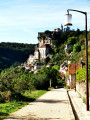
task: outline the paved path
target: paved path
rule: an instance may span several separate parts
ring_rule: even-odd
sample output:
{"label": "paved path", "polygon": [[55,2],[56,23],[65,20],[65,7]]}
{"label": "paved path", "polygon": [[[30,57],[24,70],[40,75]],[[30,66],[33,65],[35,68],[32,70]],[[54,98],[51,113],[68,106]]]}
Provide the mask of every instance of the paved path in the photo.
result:
{"label": "paved path", "polygon": [[12,119],[17,120],[74,120],[74,118],[70,104],[68,98],[66,90],[62,88],[58,89],[55,89],[51,91],[48,92],[42,96],[34,102],[32,102],[28,105],[24,107],[21,109],[20,109],[12,114],[6,119],[3,120],[14,120]]}

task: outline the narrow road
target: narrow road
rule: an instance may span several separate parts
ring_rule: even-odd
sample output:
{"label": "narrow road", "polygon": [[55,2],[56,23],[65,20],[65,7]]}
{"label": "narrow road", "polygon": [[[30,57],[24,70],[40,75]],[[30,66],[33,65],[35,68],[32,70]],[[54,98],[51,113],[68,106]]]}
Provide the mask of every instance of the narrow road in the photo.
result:
{"label": "narrow road", "polygon": [[51,91],[48,92],[42,96],[34,102],[31,102],[30,104],[15,112],[5,119],[3,120],[14,120],[12,119],[17,120],[74,120],[74,118],[71,107],[69,101],[66,90],[62,88],[58,89],[55,89]]}

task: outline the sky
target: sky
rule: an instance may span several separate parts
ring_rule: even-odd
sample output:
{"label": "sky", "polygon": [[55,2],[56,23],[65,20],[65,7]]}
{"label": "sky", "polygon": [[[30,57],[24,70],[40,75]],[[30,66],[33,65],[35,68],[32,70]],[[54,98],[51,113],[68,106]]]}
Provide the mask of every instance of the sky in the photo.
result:
{"label": "sky", "polygon": [[[67,14],[67,9],[73,9],[82,11],[87,12],[87,16],[88,30],[90,29],[90,0],[0,0],[0,42],[16,42],[20,43],[37,44],[38,42],[38,38],[37,40],[38,34],[38,32],[43,32],[46,30],[50,30],[52,31],[57,28],[60,28],[61,24],[64,26],[65,22],[64,21],[66,12]],[[83,14],[72,11],[70,11],[70,14],[72,14],[72,22],[73,26],[69,28],[74,29],[76,30],[78,28],[81,30],[85,30],[85,15]]]}

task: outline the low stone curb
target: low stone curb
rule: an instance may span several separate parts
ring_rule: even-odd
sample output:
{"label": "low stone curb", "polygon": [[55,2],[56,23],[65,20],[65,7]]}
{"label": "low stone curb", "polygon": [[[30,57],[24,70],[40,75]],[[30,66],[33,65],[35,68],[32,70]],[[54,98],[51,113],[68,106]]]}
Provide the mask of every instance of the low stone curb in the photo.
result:
{"label": "low stone curb", "polygon": [[[75,117],[73,113],[73,111],[71,105],[68,106],[71,120],[75,120]],[[69,101],[71,100],[68,98]],[[71,104],[71,102],[68,103]],[[68,95],[68,94],[67,94]],[[69,97],[69,96],[68,97]]]}
{"label": "low stone curb", "polygon": [[86,111],[86,106],[83,102],[81,97],[80,97],[78,93],[73,90],[69,90],[67,91],[69,98],[70,102],[75,116],[76,118],[76,120],[90,120],[90,111]]}

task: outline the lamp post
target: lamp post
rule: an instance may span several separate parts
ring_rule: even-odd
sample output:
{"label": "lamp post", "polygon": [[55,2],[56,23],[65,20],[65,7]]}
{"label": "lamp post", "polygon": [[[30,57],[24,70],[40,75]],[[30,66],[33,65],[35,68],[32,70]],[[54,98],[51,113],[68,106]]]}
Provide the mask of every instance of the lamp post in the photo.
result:
{"label": "lamp post", "polygon": [[72,15],[68,13],[70,12],[68,11],[73,11],[81,13],[85,15],[85,30],[86,42],[85,47],[86,45],[86,110],[89,111],[89,92],[88,79],[88,46],[87,33],[87,12],[80,11],[78,10],[69,9],[68,8],[67,13],[65,16],[65,26],[72,26]]}

